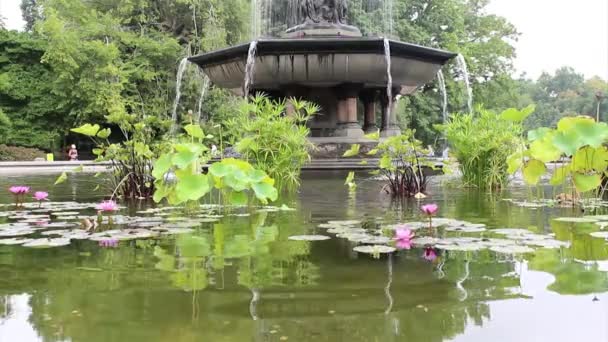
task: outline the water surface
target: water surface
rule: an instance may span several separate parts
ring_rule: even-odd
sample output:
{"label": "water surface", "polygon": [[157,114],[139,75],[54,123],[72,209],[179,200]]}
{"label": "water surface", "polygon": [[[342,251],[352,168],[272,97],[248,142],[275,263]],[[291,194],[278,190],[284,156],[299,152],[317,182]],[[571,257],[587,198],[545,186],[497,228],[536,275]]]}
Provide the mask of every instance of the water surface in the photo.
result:
{"label": "water surface", "polygon": [[[550,218],[565,215],[581,215],[569,209],[529,209],[517,207],[500,199],[527,197],[525,188],[494,195],[434,184],[428,201],[439,203],[442,217],[457,218],[498,228],[527,228],[537,232],[552,233],[560,240],[572,243],[568,249],[539,249],[535,254],[512,257],[484,251],[443,253],[437,262],[431,263],[421,259],[422,250],[415,249],[377,258],[352,252],[353,244],[340,238],[316,242],[287,241],[290,235],[325,233],[316,226],[329,220],[358,219],[369,224],[381,219],[392,222],[420,220],[417,201],[392,202],[380,193],[378,182],[361,182],[356,193],[350,195],[343,184],[344,174],[307,172],[299,194],[283,201],[297,212],[255,213],[248,217],[227,216],[218,222],[202,224],[196,233],[209,247],[199,258],[180,260],[173,239],[136,243],[122,243],[118,249],[104,249],[90,241],[80,241],[69,246],[49,249],[30,249],[19,246],[0,246],[0,342],[69,341],[79,342],[116,341],[448,341],[608,341],[608,250],[606,242],[587,235],[598,227],[555,222]],[[103,197],[93,191],[97,180],[90,175],[72,175],[67,182],[52,188],[53,176],[4,177],[0,181],[0,190],[14,184],[27,184],[38,190],[49,190],[53,201],[97,202]],[[2,192],[0,202],[10,203],[11,197]],[[131,214],[147,205],[142,202],[131,209]]]}

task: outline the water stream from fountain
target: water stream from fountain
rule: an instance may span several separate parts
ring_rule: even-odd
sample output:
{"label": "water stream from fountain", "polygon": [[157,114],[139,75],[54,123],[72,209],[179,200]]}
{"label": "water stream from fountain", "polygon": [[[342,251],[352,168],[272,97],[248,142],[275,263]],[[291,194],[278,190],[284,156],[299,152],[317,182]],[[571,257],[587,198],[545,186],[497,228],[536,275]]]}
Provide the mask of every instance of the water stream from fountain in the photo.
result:
{"label": "water stream from fountain", "polygon": [[390,125],[390,118],[392,107],[392,85],[391,62],[391,57],[390,42],[386,37],[384,40],[384,47],[387,75],[387,85],[386,89],[387,93],[387,106],[386,110],[384,114],[384,128],[388,128]]}
{"label": "water stream from fountain", "polygon": [[195,123],[200,123],[202,111],[203,101],[209,88],[210,84],[210,79],[203,73],[202,75],[203,79],[201,91],[200,96],[198,101],[197,114],[196,116]]}
{"label": "water stream from fountain", "polygon": [[465,58],[462,54],[458,54],[456,60],[457,66],[462,74],[466,89],[467,95],[467,106],[469,113],[473,113],[473,94],[470,82],[468,70]]}
{"label": "water stream from fountain", "polygon": [[386,26],[385,29],[385,34],[392,38],[393,35],[394,20],[393,17],[393,4],[394,6],[393,0],[384,0],[383,3],[383,12],[384,22]]}
{"label": "water stream from fountain", "polygon": [[437,79],[440,93],[442,101],[442,112],[443,124],[446,124],[448,120],[448,115],[447,108],[448,102],[446,86],[444,75],[441,69],[440,69],[437,74]]}
{"label": "water stream from fountain", "polygon": [[245,78],[243,84],[243,97],[247,98],[249,94],[249,90],[253,80],[253,71],[254,67],[257,48],[257,41],[252,41],[250,44],[248,54],[245,70]]}
{"label": "water stream from fountain", "polygon": [[172,112],[172,118],[171,116],[172,124],[171,133],[175,133],[177,126],[178,117],[177,114],[178,107],[181,96],[181,86],[183,78],[184,73],[188,66],[188,58],[184,57],[179,63],[177,75],[176,80],[176,95],[174,101]]}

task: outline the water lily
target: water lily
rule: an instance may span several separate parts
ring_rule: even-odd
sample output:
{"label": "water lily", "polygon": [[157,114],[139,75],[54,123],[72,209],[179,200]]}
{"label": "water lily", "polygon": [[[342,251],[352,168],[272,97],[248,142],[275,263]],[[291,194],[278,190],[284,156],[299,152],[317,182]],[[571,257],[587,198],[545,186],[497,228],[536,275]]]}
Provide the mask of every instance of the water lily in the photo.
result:
{"label": "water lily", "polygon": [[421,207],[421,211],[426,215],[428,216],[429,220],[429,229],[432,230],[432,217],[437,213],[438,209],[438,205],[436,204],[426,204]]}
{"label": "water lily", "polygon": [[422,257],[426,260],[432,262],[436,260],[437,258],[437,254],[435,250],[431,247],[426,247],[425,249]]}
{"label": "water lily", "polygon": [[103,248],[117,248],[119,244],[119,240],[114,238],[106,238],[108,239],[103,239],[99,241],[99,246]]}
{"label": "water lily", "polygon": [[25,194],[29,193],[30,189],[30,187],[24,186],[12,186],[9,188],[9,192],[13,194],[15,198],[15,202],[16,206],[18,206],[23,203],[23,199],[25,195]]}
{"label": "water lily", "polygon": [[396,245],[399,249],[407,249],[407,250],[411,249],[412,245],[412,240],[415,236],[415,235],[410,229],[406,228],[398,228],[395,235]]}
{"label": "water lily", "polygon": [[50,195],[46,192],[40,191],[36,192],[35,192],[33,197],[34,199],[35,200],[39,202],[39,206],[41,206],[43,200],[44,201],[48,201],[48,196]]}
{"label": "water lily", "polygon": [[[98,216],[97,218],[98,224],[102,225],[101,224],[103,220],[102,215],[104,213],[111,213],[119,210],[119,206],[118,205],[115,201],[111,200],[106,200],[108,201],[103,201],[95,207],[98,211]],[[111,227],[113,225],[113,221],[112,216],[108,216],[108,222]]]}
{"label": "water lily", "polygon": [[33,198],[37,201],[47,201],[48,199],[49,194],[47,192],[39,191],[37,192],[35,192]]}
{"label": "water lily", "polygon": [[437,213],[438,209],[438,205],[436,204],[426,204],[428,205],[423,205],[421,208],[422,212],[428,216],[433,216]]}
{"label": "water lily", "polygon": [[30,187],[24,186],[11,186],[9,189],[9,191],[15,195],[24,195],[30,192]]}
{"label": "water lily", "polygon": [[105,212],[112,212],[120,210],[116,202],[111,200],[107,200],[109,201],[104,201],[97,205],[96,208],[98,211]]}

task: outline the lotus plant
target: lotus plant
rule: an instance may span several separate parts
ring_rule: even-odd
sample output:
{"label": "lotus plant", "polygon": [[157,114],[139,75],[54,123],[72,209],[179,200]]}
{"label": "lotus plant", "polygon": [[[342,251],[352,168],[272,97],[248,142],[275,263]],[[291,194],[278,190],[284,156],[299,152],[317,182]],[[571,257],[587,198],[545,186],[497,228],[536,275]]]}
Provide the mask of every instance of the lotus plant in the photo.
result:
{"label": "lotus plant", "polygon": [[[98,223],[101,224],[102,222],[102,216],[105,212],[105,214],[109,214],[119,210],[119,206],[118,205],[115,201],[111,200],[106,200],[108,201],[103,201],[95,207],[98,211]],[[108,222],[111,226],[113,224],[112,217],[113,216],[108,215]]]}
{"label": "lotus plant", "polygon": [[421,211],[428,217],[429,221],[429,228],[431,231],[433,227],[432,224],[432,217],[437,213],[438,209],[438,205],[436,204],[426,204],[421,207]]}
{"label": "lotus plant", "polygon": [[9,188],[9,192],[10,192],[14,195],[15,201],[16,206],[19,206],[21,204],[23,204],[25,195],[30,192],[30,187],[24,186],[12,186]]}
{"label": "lotus plant", "polygon": [[415,236],[415,232],[414,234],[410,229],[404,226],[399,228],[396,231],[395,237],[396,243],[397,248],[409,250],[412,246],[412,240]]}
{"label": "lotus plant", "polygon": [[33,197],[34,199],[35,200],[39,202],[39,207],[41,207],[43,201],[48,201],[48,196],[50,195],[46,192],[40,191],[36,191],[38,192],[35,192]]}

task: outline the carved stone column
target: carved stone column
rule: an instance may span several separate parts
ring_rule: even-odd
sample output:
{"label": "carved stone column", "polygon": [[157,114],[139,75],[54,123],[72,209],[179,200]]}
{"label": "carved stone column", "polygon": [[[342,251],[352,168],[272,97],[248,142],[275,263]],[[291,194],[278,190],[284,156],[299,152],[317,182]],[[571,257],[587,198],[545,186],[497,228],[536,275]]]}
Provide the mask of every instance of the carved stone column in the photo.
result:
{"label": "carved stone column", "polygon": [[378,90],[373,89],[369,89],[362,92],[360,97],[364,107],[364,125],[363,129],[366,134],[372,133],[376,132],[378,128],[376,124],[376,104],[378,100],[378,96],[379,94]]}
{"label": "carved stone column", "polygon": [[337,127],[334,135],[337,136],[355,138],[362,137],[364,134],[358,122],[357,115],[357,100],[359,91],[361,87],[357,85],[347,85],[342,85],[334,89],[337,96]]}
{"label": "carved stone column", "polygon": [[[396,117],[396,113],[394,112],[395,102],[395,97],[393,96],[390,102],[389,101],[386,91],[381,94],[382,114],[382,124],[380,134],[381,137],[389,137],[399,135],[401,134],[400,128],[398,127]],[[395,90],[393,90],[393,94],[395,94]]]}

